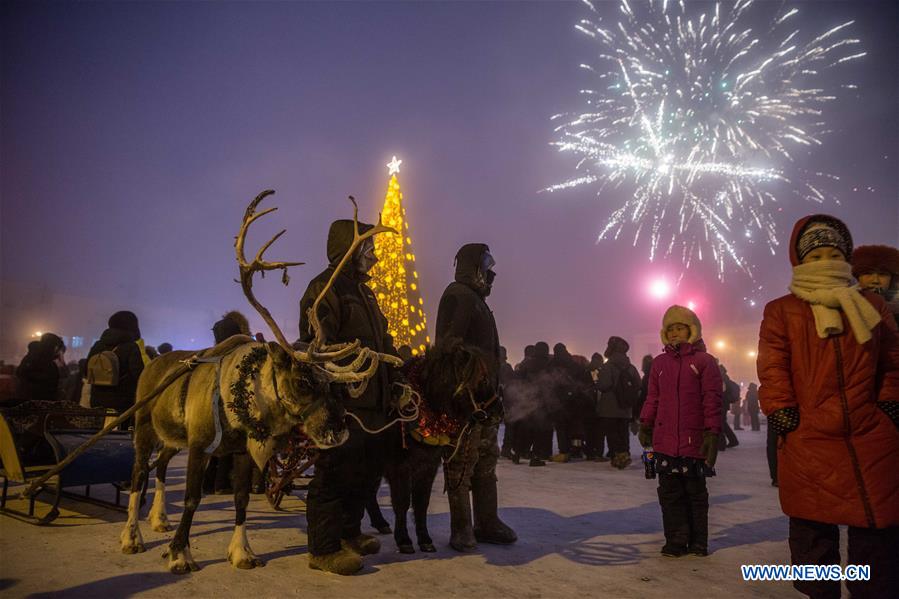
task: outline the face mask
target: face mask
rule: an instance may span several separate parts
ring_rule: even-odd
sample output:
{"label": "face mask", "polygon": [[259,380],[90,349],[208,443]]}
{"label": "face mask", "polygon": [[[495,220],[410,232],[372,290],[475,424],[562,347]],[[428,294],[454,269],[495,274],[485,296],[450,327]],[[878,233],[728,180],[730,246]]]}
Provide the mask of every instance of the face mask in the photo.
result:
{"label": "face mask", "polygon": [[479,267],[481,272],[486,273],[496,265],[496,262],[488,250],[483,253]]}
{"label": "face mask", "polygon": [[379,261],[375,255],[374,243],[368,238],[357,250],[354,262],[356,267],[357,272],[364,274],[369,272],[374,265]]}

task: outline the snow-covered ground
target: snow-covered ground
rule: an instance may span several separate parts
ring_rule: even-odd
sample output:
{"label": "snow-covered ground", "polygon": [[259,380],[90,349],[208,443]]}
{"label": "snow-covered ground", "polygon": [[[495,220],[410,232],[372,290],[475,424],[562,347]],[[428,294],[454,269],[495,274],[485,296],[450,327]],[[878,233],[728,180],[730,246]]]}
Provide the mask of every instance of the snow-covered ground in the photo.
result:
{"label": "snow-covered ground", "polygon": [[[448,548],[449,522],[447,505],[439,475],[432,495],[430,529],[439,553],[406,555],[397,553],[391,536],[384,536],[381,554],[367,557],[364,571],[350,578],[312,571],[307,567],[305,521],[301,497],[284,499],[285,513],[271,510],[263,496],[253,496],[249,511],[249,538],[254,551],[268,563],[263,569],[239,570],[230,567],[225,557],[233,526],[231,498],[207,496],[194,520],[191,549],[202,570],[183,576],[169,575],[161,555],[172,533],[154,533],[143,520],[141,528],[148,552],[123,556],[118,541],[124,514],[64,499],[64,515],[48,527],[38,527],[0,515],[0,589],[4,597],[88,596],[93,597],[285,597],[588,597],[800,597],[787,582],[742,582],[740,564],[788,563],[787,520],[780,511],[776,489],[770,486],[765,457],[764,432],[738,431],[742,445],[719,455],[718,477],[710,480],[710,556],[673,559],[658,555],[663,539],[655,481],[646,480],[638,458],[626,471],[613,470],[608,463],[578,462],[534,468],[501,460],[498,470],[502,518],[517,530],[520,540],[513,546],[481,545],[476,553],[461,555]],[[170,467],[168,512],[174,524],[180,512],[185,460],[180,455]],[[385,515],[392,521],[386,484],[380,492]],[[637,457],[637,443],[632,436],[632,451]]]}

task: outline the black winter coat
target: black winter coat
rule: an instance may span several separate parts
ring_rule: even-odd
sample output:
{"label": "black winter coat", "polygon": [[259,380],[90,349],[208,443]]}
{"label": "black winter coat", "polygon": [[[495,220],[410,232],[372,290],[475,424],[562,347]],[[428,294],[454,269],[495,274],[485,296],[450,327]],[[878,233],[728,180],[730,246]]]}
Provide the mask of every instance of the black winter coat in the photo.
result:
{"label": "black winter coat", "polygon": [[[353,263],[348,261],[319,305],[318,314],[321,325],[325,343],[330,344],[352,342],[358,339],[363,347],[370,348],[380,353],[398,355],[388,331],[388,324],[371,289],[366,284],[368,276],[355,271]],[[300,341],[310,342],[314,336],[308,317],[308,311],[332,275],[335,269],[352,242],[353,232],[353,221],[341,220],[332,223],[328,237],[328,256],[330,265],[310,282],[300,302]],[[387,415],[391,407],[391,383],[400,378],[397,369],[382,363],[363,394],[357,399],[346,399],[346,408],[356,414],[369,427],[381,427],[387,422]],[[360,223],[360,233],[364,233],[373,226]]]}
{"label": "black winter coat", "polygon": [[495,389],[499,385],[500,346],[495,319],[484,298],[477,290],[475,281],[482,254],[488,249],[485,244],[469,244],[463,248],[457,256],[455,281],[448,286],[441,297],[438,309],[435,344],[446,347],[455,342],[460,342],[478,349],[485,354],[487,360],[488,374]]}
{"label": "black winter coat", "polygon": [[16,370],[17,387],[16,394],[18,399],[25,401],[35,400],[56,401],[60,398],[59,394],[60,380],[60,368],[52,358],[48,356],[29,354],[22,361]]}
{"label": "black winter coat", "polygon": [[113,387],[99,386],[91,386],[91,407],[100,407],[111,408],[121,412],[135,404],[137,383],[144,366],[140,350],[136,342],[138,338],[135,333],[121,329],[109,328],[104,331],[100,338],[91,348],[88,354],[88,361],[93,355],[106,351],[114,351],[119,361],[119,384]]}

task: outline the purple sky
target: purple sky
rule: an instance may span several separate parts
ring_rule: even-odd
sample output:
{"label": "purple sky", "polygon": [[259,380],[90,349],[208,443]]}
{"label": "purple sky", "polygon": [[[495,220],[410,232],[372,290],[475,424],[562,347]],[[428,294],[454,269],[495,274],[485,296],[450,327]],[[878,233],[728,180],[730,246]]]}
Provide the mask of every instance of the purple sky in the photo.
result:
{"label": "purple sky", "polygon": [[[614,193],[600,201],[588,187],[551,195],[536,191],[572,176],[572,158],[553,150],[551,114],[581,108],[577,91],[590,83],[578,64],[592,60],[595,49],[572,26],[588,12],[580,3],[5,3],[2,9],[2,211],[0,217],[3,286],[37,286],[49,292],[98,299],[104,306],[157,305],[171,309],[171,318],[141,318],[147,342],[194,339],[199,347],[211,342],[211,323],[228,308],[250,311],[236,283],[232,240],[246,203],[261,189],[274,188],[279,211],[262,230],[289,229],[270,253],[273,258],[307,261],[294,270],[288,289],[269,279],[257,291],[291,338],[296,334],[297,302],[308,280],[323,268],[328,223],[351,214],[346,195],[358,197],[363,218],[373,220],[387,190],[386,163],[394,153],[405,161],[400,175],[430,323],[443,288],[451,278],[453,254],[462,243],[481,240],[492,247],[499,275],[492,300],[503,341],[516,359],[525,343],[563,341],[581,354],[603,349],[609,334],[628,336],[656,330],[665,304],[646,301],[644,288],[654,273],[673,271],[666,263],[648,264],[646,247],[632,248],[628,240],[593,244],[604,219],[616,204]],[[801,27],[810,34],[852,18],[869,55],[841,72],[861,88],[827,108],[833,131],[822,148],[799,164],[843,177],[830,191],[845,201],[823,209],[847,220],[859,244],[899,242],[899,118],[899,10],[894,2],[824,2],[802,7]],[[762,310],[744,305],[749,280],[734,273],[721,285],[707,263],[688,272],[674,300],[700,299],[707,336],[735,323],[757,324]],[[41,317],[45,327],[65,335],[98,335],[105,322],[96,315],[61,311]],[[774,258],[759,254],[763,302],[782,294],[790,274],[783,244]],[[16,298],[3,291],[3,336],[27,343],[15,314]],[[778,218],[784,237],[796,218],[819,207],[788,201]]]}

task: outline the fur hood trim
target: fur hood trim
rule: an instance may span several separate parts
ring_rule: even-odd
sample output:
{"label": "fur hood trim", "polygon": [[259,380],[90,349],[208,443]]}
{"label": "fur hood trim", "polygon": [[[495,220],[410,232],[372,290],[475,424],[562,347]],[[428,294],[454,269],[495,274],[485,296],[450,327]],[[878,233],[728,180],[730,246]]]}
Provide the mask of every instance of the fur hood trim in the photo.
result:
{"label": "fur hood trim", "polygon": [[861,275],[877,271],[887,271],[895,278],[899,277],[899,249],[885,245],[864,245],[856,248],[851,257],[852,273],[856,279]]}
{"label": "fur hood trim", "polygon": [[673,324],[682,324],[688,326],[690,330],[690,335],[688,342],[693,344],[699,341],[702,336],[701,325],[700,321],[695,313],[687,307],[677,305],[673,305],[666,310],[663,318],[662,327],[660,333],[660,337],[663,345],[668,345],[667,334],[667,328]]}

